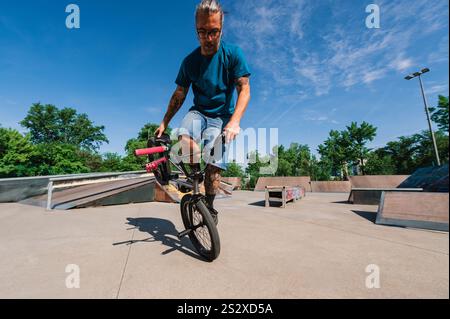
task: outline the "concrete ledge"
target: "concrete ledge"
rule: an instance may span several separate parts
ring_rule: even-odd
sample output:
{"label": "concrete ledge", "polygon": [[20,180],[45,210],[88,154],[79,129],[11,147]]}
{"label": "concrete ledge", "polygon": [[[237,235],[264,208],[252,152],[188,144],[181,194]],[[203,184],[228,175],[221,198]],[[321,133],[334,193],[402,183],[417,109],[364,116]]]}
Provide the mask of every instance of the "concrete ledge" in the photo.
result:
{"label": "concrete ledge", "polygon": [[311,191],[314,192],[321,192],[340,193],[349,193],[351,190],[351,183],[348,181],[311,181]]}
{"label": "concrete ledge", "polygon": [[376,224],[389,225],[418,228],[442,231],[449,231],[449,193],[434,193],[424,192],[418,193],[383,191],[377,215]]}
{"label": "concrete ledge", "polygon": [[349,179],[353,188],[394,188],[399,187],[399,185],[407,179],[411,175],[365,175],[363,176],[350,176]]}
{"label": "concrete ledge", "polygon": [[420,188],[353,188],[348,198],[348,202],[353,204],[370,205],[379,205],[380,201],[383,191],[398,192],[421,192],[424,190]]}

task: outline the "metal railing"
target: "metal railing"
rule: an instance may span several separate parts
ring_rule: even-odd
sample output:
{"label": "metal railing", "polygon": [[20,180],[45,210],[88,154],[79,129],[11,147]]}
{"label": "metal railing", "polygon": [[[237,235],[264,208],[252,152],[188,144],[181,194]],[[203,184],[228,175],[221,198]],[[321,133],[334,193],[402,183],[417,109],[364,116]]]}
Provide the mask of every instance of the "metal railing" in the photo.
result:
{"label": "metal railing", "polygon": [[[90,184],[92,180],[96,180],[95,183],[110,182],[113,180],[119,180],[123,178],[119,177],[126,177],[124,179],[135,179],[143,177],[142,175],[150,176],[154,174],[149,174],[144,170],[140,171],[134,171],[111,173],[100,173],[76,174],[78,175],[51,177],[49,180],[47,187],[47,195],[46,210],[52,210],[52,202],[53,190],[56,188],[60,188],[74,186],[79,186],[83,185]],[[75,184],[72,182],[86,180],[86,183],[79,182]],[[55,184],[67,184],[63,185],[55,186]],[[140,175],[138,176],[126,176],[128,175]],[[98,179],[104,179],[99,181]],[[71,182],[73,183],[66,183]]]}

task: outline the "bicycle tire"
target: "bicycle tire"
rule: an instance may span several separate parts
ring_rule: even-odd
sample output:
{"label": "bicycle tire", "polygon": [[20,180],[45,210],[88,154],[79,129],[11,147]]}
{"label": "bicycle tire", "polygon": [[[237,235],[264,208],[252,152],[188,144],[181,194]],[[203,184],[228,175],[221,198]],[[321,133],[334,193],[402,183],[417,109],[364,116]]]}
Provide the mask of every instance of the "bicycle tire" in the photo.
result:
{"label": "bicycle tire", "polygon": [[[180,204],[181,214],[183,223],[186,229],[190,229],[202,223],[204,225],[189,233],[189,237],[197,252],[208,261],[213,261],[220,255],[220,240],[217,228],[211,215],[203,199],[201,198],[195,198],[192,194],[188,194],[182,197]],[[204,238],[209,236],[210,243],[210,247],[206,247],[204,240],[209,238]],[[201,220],[199,220],[197,214],[201,216]],[[203,233],[207,229],[207,234]]]}

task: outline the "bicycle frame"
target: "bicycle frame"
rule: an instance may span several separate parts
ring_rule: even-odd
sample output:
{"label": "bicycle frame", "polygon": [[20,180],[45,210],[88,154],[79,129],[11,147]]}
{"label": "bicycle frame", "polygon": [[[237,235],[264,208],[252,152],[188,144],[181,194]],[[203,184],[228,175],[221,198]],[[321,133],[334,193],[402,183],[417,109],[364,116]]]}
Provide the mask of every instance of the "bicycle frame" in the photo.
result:
{"label": "bicycle frame", "polygon": [[[200,177],[204,175],[204,170],[199,171],[194,174],[190,174],[186,169],[183,162],[178,163],[174,161],[170,158],[169,153],[171,147],[163,145],[165,146],[157,146],[149,148],[135,150],[135,155],[137,156],[150,155],[160,153],[165,153],[163,157],[159,159],[146,164],[146,172],[150,173],[156,170],[160,164],[170,161],[175,167],[185,174],[185,175],[193,180],[193,184],[192,187],[194,196],[200,194],[199,187],[199,182]],[[220,138],[224,144],[225,135],[222,132],[217,138],[211,151],[213,151],[216,146],[216,143]],[[191,154],[189,155],[180,156],[182,157],[196,155],[198,154]],[[201,154],[201,152],[198,153]]]}

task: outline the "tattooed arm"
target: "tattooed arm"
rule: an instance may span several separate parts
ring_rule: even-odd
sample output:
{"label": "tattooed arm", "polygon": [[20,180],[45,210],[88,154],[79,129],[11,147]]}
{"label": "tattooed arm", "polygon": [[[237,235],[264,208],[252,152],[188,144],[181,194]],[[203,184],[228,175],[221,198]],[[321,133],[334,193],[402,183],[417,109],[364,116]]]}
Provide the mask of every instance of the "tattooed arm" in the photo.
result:
{"label": "tattooed arm", "polygon": [[176,114],[183,104],[189,91],[189,87],[176,86],[177,87],[172,96],[167,110],[162,122],[159,127],[155,132],[156,137],[160,137],[164,133],[174,115]]}
{"label": "tattooed arm", "polygon": [[235,110],[229,122],[225,128],[226,138],[227,143],[231,142],[239,134],[240,128],[240,122],[243,115],[247,107],[250,100],[250,86],[248,77],[242,77],[235,80],[236,88],[238,93],[238,97],[236,105]]}

